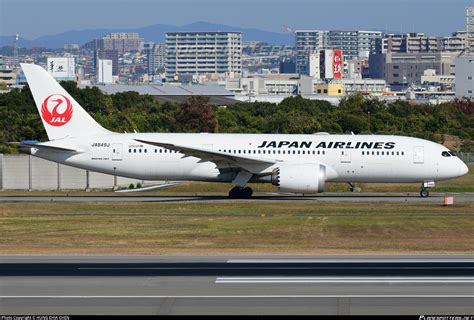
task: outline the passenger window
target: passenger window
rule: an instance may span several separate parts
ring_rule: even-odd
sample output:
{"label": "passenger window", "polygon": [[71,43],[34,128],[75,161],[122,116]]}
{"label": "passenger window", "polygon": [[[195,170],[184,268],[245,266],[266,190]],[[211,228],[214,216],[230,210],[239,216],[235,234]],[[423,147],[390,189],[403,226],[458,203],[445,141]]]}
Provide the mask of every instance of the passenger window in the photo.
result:
{"label": "passenger window", "polygon": [[130,148],[129,151],[130,154],[132,152]]}
{"label": "passenger window", "polygon": [[402,157],[404,154],[404,152],[401,152]]}
{"label": "passenger window", "polygon": [[142,149],[139,149],[139,153],[143,152],[142,151]]}

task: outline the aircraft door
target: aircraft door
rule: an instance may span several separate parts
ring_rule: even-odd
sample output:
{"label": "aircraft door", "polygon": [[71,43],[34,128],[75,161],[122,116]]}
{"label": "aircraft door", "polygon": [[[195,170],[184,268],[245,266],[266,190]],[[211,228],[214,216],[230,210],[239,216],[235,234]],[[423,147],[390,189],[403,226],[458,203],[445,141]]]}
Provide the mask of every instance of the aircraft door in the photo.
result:
{"label": "aircraft door", "polygon": [[118,143],[114,143],[113,145],[112,143],[112,160],[115,161],[121,161],[122,159],[122,144]]}
{"label": "aircraft door", "polygon": [[351,163],[351,150],[349,149],[343,149],[345,150],[341,150],[341,159],[340,157],[341,163]]}
{"label": "aircraft door", "polygon": [[423,164],[424,162],[424,147],[422,146],[415,146],[414,149],[414,163],[417,164]]}

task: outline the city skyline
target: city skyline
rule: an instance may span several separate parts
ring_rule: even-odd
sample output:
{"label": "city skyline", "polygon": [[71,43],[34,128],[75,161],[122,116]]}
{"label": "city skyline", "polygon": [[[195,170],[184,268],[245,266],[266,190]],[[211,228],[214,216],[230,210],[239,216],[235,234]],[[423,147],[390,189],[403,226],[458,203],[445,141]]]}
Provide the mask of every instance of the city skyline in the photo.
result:
{"label": "city skyline", "polygon": [[[473,5],[473,1],[461,0],[444,1],[440,0],[360,0],[356,1],[344,0],[336,0],[331,2],[316,0],[298,0],[294,1],[282,0],[253,2],[249,0],[233,1],[202,0],[197,7],[196,1],[188,0],[161,1],[139,0],[133,2],[121,0],[117,1],[107,0],[96,1],[84,0],[79,3],[71,1],[45,0],[41,2],[30,0],[0,0],[0,36],[9,36],[19,33],[24,39],[34,39],[41,36],[58,34],[67,31],[105,28],[121,30],[128,30],[155,24],[183,25],[201,21],[238,27],[254,28],[281,33],[289,33],[288,29],[306,29],[377,30],[401,33],[414,32],[424,32],[430,35],[447,35],[452,32],[465,29],[464,7]],[[38,17],[50,22],[30,24],[38,21]],[[110,9],[114,14],[103,15]],[[138,14],[130,14],[134,9]]]}

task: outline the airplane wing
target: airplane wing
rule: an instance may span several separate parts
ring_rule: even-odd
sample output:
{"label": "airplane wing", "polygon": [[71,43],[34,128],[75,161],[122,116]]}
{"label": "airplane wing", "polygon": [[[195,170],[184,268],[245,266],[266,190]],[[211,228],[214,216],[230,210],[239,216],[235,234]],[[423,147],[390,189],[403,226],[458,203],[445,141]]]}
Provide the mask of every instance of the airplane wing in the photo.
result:
{"label": "airplane wing", "polygon": [[218,151],[201,148],[180,145],[168,143],[135,139],[135,141],[164,148],[171,150],[177,151],[185,155],[185,157],[195,157],[200,159],[200,162],[210,161],[216,164],[218,168],[235,167],[239,167],[254,173],[260,173],[265,169],[280,161],[280,160],[263,159],[249,155],[235,154],[230,154]]}
{"label": "airplane wing", "polygon": [[52,145],[48,145],[40,143],[37,141],[23,141],[21,142],[11,142],[8,144],[19,146],[17,147],[24,148],[29,148],[33,147],[38,149],[40,150],[42,149],[50,151],[58,151],[76,153],[81,153],[83,152],[75,149],[74,149],[57,146]]}

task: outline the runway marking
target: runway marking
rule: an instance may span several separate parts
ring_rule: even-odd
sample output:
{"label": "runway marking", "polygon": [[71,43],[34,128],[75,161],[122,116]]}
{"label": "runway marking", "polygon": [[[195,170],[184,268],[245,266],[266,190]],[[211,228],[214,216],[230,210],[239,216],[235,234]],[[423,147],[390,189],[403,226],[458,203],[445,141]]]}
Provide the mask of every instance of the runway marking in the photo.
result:
{"label": "runway marking", "polygon": [[[386,267],[369,267],[361,266],[333,267],[323,266],[319,267],[315,266],[307,267],[236,267],[240,270],[316,270],[320,269],[324,270],[328,269],[335,270],[352,270],[356,269],[369,270],[390,270],[394,269],[415,270],[423,270],[430,269],[428,270],[439,269],[459,269],[463,270],[468,269],[474,269],[474,267],[452,267],[448,266],[438,267],[434,266],[412,267],[407,266],[407,267],[394,266]],[[227,270],[233,268],[217,267],[81,267],[76,270]]]}
{"label": "runway marking", "polygon": [[100,296],[96,295],[92,296],[76,295],[61,296],[59,295],[29,296],[14,295],[8,296],[0,296],[0,299],[156,299],[173,298],[192,299],[201,298],[206,299],[223,298],[227,299],[248,298],[474,298],[474,295],[463,295],[456,294],[452,295],[227,295],[223,296],[213,295],[200,296],[184,295],[172,295],[168,296],[162,295],[130,295],[132,296],[104,295]]}
{"label": "runway marking", "polygon": [[257,263],[400,263],[442,263],[446,262],[459,263],[474,263],[474,258],[472,259],[466,258],[468,259],[389,259],[391,258],[375,260],[370,259],[306,259],[301,259],[230,259],[226,262],[230,264]]}
{"label": "runway marking", "polygon": [[404,277],[327,277],[217,277],[215,283],[218,284],[255,284],[276,283],[280,284],[283,283],[287,284],[292,283],[357,283],[364,283],[474,283],[474,278],[470,277],[469,278],[457,277],[414,277],[412,278]]}

